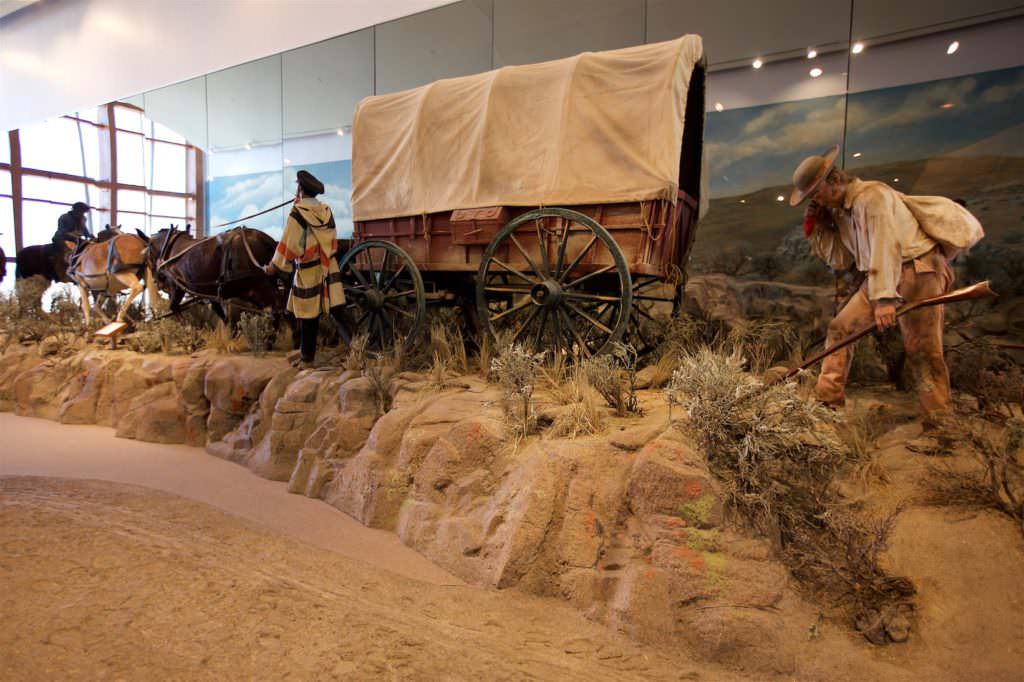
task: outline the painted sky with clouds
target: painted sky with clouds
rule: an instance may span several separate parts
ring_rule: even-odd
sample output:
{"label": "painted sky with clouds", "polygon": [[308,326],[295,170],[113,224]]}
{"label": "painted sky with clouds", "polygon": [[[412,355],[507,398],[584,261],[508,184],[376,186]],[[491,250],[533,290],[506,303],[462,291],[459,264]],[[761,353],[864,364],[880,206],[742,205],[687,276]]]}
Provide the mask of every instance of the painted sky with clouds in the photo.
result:
{"label": "painted sky with clouds", "polygon": [[848,112],[845,97],[839,96],[708,113],[705,140],[710,173],[709,181],[713,198],[744,194],[769,186],[789,184],[793,169],[803,158],[841,142],[844,112],[848,118],[847,153],[861,152],[860,166],[954,155],[985,155],[1024,156],[1024,68],[1014,68],[850,95]]}

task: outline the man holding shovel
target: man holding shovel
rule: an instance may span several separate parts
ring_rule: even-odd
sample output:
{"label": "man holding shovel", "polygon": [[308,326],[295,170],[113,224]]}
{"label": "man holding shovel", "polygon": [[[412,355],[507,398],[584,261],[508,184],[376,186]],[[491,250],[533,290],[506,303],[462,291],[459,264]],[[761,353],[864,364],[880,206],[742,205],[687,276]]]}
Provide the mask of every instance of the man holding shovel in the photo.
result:
{"label": "man holding shovel", "polygon": [[[826,349],[873,322],[882,331],[897,323],[897,304],[901,299],[910,302],[942,295],[950,289],[954,277],[948,262],[952,251],[974,243],[981,237],[981,227],[969,213],[949,200],[937,197],[907,197],[883,183],[853,178],[834,166],[839,150],[838,144],[821,156],[807,157],[795,170],[790,205],[795,206],[810,198],[804,217],[804,232],[814,253],[837,271],[853,266],[865,275],[863,283],[829,325]],[[898,318],[908,361],[917,383],[923,411],[932,418],[952,411],[948,368],[945,362],[942,343],[944,312],[942,305],[919,308]],[[818,399],[829,406],[839,407],[845,404],[845,387],[853,356],[852,344],[825,357],[815,391]]]}

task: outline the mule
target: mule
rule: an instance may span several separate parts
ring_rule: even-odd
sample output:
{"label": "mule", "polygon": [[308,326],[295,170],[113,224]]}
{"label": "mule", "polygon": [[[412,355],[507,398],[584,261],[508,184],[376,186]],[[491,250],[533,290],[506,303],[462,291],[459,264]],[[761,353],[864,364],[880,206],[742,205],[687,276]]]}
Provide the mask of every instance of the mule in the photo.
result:
{"label": "mule", "polygon": [[136,235],[124,234],[108,228],[96,239],[80,244],[71,257],[69,275],[78,286],[81,294],[81,303],[86,324],[91,322],[90,293],[96,296],[98,301],[101,295],[113,296],[127,289],[128,295],[116,314],[116,321],[122,321],[130,305],[146,286],[150,307],[156,309],[157,295],[152,273],[148,271],[145,258],[146,242]]}
{"label": "mule", "polygon": [[5,279],[7,266],[6,261],[6,255],[2,248],[0,248],[0,284]]}
{"label": "mule", "polygon": [[19,279],[32,277],[38,275],[45,277],[48,281],[66,283],[71,281],[67,275],[68,263],[70,255],[75,247],[75,243],[70,241],[28,246],[21,249],[16,255],[16,262],[15,277]]}
{"label": "mule", "polygon": [[174,226],[161,230],[151,237],[140,234],[148,243],[146,254],[147,265],[154,275],[156,284],[170,296],[170,312],[176,313],[183,309],[182,301],[187,293],[192,301],[203,300],[209,302],[216,315],[224,322],[228,321],[225,306],[229,303],[255,311],[268,309],[276,313],[283,311],[286,294],[277,287],[276,279],[266,275],[261,266],[271,261],[277,241],[263,232],[242,226],[214,236],[198,239],[192,235],[188,227],[183,231]]}

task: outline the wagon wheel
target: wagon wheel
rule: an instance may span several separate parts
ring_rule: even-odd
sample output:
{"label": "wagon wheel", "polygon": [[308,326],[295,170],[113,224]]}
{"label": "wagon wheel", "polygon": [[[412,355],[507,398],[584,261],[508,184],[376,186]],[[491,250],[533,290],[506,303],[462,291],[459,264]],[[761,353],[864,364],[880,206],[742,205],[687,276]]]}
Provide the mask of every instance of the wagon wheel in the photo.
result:
{"label": "wagon wheel", "polygon": [[656,349],[662,338],[665,319],[675,314],[679,304],[680,286],[671,287],[671,296],[666,289],[671,286],[662,278],[649,275],[642,275],[634,278],[632,282],[633,304],[630,314],[629,324],[623,337],[623,342],[633,346],[640,357],[646,356]]}
{"label": "wagon wheel", "polygon": [[425,291],[421,274],[410,256],[398,246],[384,241],[369,241],[361,243],[348,251],[340,261],[339,267],[346,300],[342,316],[345,323],[338,326],[346,344],[361,333],[368,337],[368,349],[379,351],[390,350],[400,339],[406,351],[410,349],[424,328],[426,313]]}
{"label": "wagon wheel", "polygon": [[501,337],[539,351],[550,350],[575,358],[586,357],[608,351],[622,336],[629,322],[633,293],[631,276],[622,252],[609,232],[595,221],[579,212],[558,208],[542,208],[522,215],[505,226],[492,241],[483,254],[477,278],[477,311],[483,331],[492,338]]}

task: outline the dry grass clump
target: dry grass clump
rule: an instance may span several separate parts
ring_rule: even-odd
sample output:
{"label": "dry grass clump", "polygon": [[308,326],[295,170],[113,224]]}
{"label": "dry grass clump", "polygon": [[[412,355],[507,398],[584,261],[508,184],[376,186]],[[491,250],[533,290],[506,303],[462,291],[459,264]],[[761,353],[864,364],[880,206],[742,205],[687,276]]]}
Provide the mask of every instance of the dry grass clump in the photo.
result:
{"label": "dry grass clump", "polygon": [[348,354],[344,362],[343,369],[351,371],[357,371],[361,372],[366,368],[368,361],[367,349],[368,349],[369,338],[367,334],[360,334],[352,338],[348,348]]}
{"label": "dry grass clump", "polygon": [[439,391],[447,389],[454,385],[450,379],[454,376],[461,376],[469,373],[469,362],[466,352],[464,339],[458,326],[446,324],[439,320],[435,320],[430,329],[430,346],[432,359],[428,373],[428,382],[432,390]]}
{"label": "dry grass clump", "polygon": [[949,464],[933,465],[922,485],[926,503],[945,506],[957,506],[978,509],[991,508],[1008,515],[1024,530],[1024,419],[1012,418],[1002,428],[987,424],[974,424],[968,428],[966,436],[977,465],[969,470],[955,469]]}
{"label": "dry grass clump", "polygon": [[237,336],[232,330],[229,324],[219,322],[213,329],[202,329],[198,348],[205,348],[221,354],[231,354],[243,351],[247,346],[245,339]]}
{"label": "dry grass clump", "polygon": [[560,407],[548,431],[549,438],[571,438],[598,433],[604,430],[606,423],[605,413],[598,401],[597,393],[588,380],[586,370],[579,364],[568,366],[556,356],[556,362],[550,367],[541,367],[540,370],[545,380],[547,390]]}
{"label": "dry grass clump", "polygon": [[[681,427],[694,436],[706,454],[709,468],[722,483],[728,503],[754,528],[777,539],[783,560],[804,590],[824,604],[830,604],[858,624],[870,622],[874,628],[881,620],[899,618],[915,589],[908,580],[887,575],[878,562],[878,552],[883,548],[890,521],[868,521],[852,506],[844,504],[832,483],[852,457],[836,431],[837,420],[831,411],[800,395],[792,384],[779,384],[763,391],[761,382],[742,370],[744,358],[738,353],[727,355],[705,348],[683,358],[669,385],[669,391],[686,410],[690,421]],[[873,642],[875,638],[859,626]]]}
{"label": "dry grass clump", "polygon": [[145,326],[145,330],[154,332],[160,340],[161,350],[165,353],[174,353],[180,351],[189,354],[196,352],[202,348],[207,339],[207,335],[202,327],[197,326],[185,319],[180,319],[177,315],[160,319]]}
{"label": "dry grass clump", "polygon": [[504,410],[511,433],[518,437],[523,437],[531,433],[536,422],[536,416],[532,399],[546,352],[532,353],[519,344],[512,344],[504,347],[491,363],[491,369],[504,391]]}
{"label": "dry grass clump", "polygon": [[627,413],[642,414],[637,395],[637,371],[638,353],[630,344],[614,343],[612,354],[606,354],[589,358],[582,363],[582,368],[588,382],[615,411],[617,416],[624,417]]}

